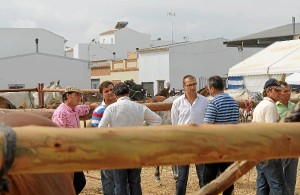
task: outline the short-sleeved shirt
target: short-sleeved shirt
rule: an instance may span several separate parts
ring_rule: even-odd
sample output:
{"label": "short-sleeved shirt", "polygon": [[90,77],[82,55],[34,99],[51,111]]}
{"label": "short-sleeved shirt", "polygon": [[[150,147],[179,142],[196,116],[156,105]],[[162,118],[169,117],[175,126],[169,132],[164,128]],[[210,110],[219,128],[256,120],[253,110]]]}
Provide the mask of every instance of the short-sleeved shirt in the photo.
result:
{"label": "short-sleeved shirt", "polygon": [[173,125],[195,124],[203,124],[203,121],[206,110],[208,103],[208,99],[205,97],[201,95],[197,94],[197,97],[191,106],[190,102],[186,99],[185,94],[181,95],[181,96],[174,100],[171,110],[171,120]]}
{"label": "short-sleeved shirt", "polygon": [[100,105],[96,107],[92,114],[91,123],[92,126],[94,127],[98,127],[98,125],[102,118],[104,113],[104,111],[107,107],[107,106],[104,101],[100,104]]}
{"label": "short-sleeved shirt", "polygon": [[286,107],[285,105],[278,101],[277,103],[276,101],[276,105],[278,113],[280,117],[281,118],[285,117],[288,111],[292,110],[292,108],[293,108],[295,104],[293,102],[289,101],[288,102],[288,106]]}
{"label": "short-sleeved shirt", "polygon": [[59,126],[65,128],[80,128],[80,121],[79,117],[88,114],[90,107],[87,105],[78,105],[73,109],[65,104],[66,103],[61,103],[57,109],[54,112],[52,116],[52,121],[58,125]]}
{"label": "short-sleeved shirt", "polygon": [[264,97],[264,98],[255,108],[253,112],[253,117],[252,122],[263,123],[269,123],[278,122],[279,118],[279,117],[275,103],[272,99],[268,97]]}
{"label": "short-sleeved shirt", "polygon": [[205,122],[217,124],[237,124],[239,120],[239,107],[236,101],[230,96],[226,93],[221,93],[219,94],[218,94],[212,99],[208,105],[204,120]]}

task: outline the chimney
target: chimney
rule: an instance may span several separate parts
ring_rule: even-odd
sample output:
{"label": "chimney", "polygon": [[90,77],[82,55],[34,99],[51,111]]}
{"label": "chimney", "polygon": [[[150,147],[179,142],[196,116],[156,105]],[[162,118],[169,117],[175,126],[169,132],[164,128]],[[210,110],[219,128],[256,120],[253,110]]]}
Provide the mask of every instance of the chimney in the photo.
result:
{"label": "chimney", "polygon": [[36,47],[36,53],[40,52],[38,50],[38,40],[39,42],[38,38],[35,39]]}
{"label": "chimney", "polygon": [[293,29],[293,36],[295,36],[295,17],[292,17],[292,21]]}

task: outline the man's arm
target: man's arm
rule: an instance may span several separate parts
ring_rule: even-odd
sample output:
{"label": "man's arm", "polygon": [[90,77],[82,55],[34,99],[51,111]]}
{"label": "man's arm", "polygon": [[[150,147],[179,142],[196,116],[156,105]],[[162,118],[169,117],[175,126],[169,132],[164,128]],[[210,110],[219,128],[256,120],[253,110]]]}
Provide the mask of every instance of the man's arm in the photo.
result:
{"label": "man's arm", "polygon": [[100,122],[102,118],[104,113],[105,107],[101,106],[98,107],[93,111],[91,121],[91,125],[94,127],[98,127],[99,123]]}
{"label": "man's arm", "polygon": [[108,127],[108,126],[111,122],[111,113],[109,108],[106,108],[103,114],[103,116],[101,120],[98,125],[98,128],[103,127]]}
{"label": "man's arm", "polygon": [[145,115],[145,120],[148,124],[152,126],[156,125],[160,125],[162,123],[162,119],[159,115],[152,111],[148,108],[146,108]]}
{"label": "man's arm", "polygon": [[216,118],[217,110],[217,109],[213,104],[209,103],[205,114],[204,120],[204,124],[214,124]]}
{"label": "man's arm", "polygon": [[174,101],[173,104],[171,108],[171,121],[172,125],[177,125],[179,120],[179,117],[177,105]]}

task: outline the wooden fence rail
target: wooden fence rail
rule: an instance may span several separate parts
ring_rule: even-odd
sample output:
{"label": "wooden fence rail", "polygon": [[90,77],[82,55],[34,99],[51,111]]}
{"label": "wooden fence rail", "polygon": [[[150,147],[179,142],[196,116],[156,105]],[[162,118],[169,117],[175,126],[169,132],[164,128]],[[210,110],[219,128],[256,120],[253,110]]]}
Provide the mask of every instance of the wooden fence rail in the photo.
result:
{"label": "wooden fence rail", "polygon": [[[9,173],[11,174],[26,173],[39,173],[69,171],[99,169],[108,169],[163,165],[238,161],[245,160],[254,161],[265,159],[292,157],[300,156],[300,123],[279,123],[277,124],[250,124],[228,125],[204,125],[200,126],[192,125],[145,127],[130,127],[99,129],[95,128],[77,129],[31,126],[13,128],[17,135],[17,149],[15,161]],[[3,147],[3,135],[1,132],[0,137],[0,146]],[[3,151],[0,149],[0,163],[3,159]]]}

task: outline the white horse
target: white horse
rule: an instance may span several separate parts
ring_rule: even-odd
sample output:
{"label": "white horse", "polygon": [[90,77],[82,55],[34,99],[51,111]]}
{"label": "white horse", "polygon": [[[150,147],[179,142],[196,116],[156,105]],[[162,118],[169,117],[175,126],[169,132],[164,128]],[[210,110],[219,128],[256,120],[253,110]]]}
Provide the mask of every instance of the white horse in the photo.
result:
{"label": "white horse", "polygon": [[251,92],[250,90],[246,89],[228,89],[224,91],[226,93],[232,97],[236,100],[245,100],[250,99],[254,101],[261,101],[263,98],[261,94],[257,92]]}
{"label": "white horse", "polygon": [[[44,92],[44,107],[45,107],[50,104],[57,103],[63,102],[62,101],[62,93],[60,92]],[[62,89],[62,85],[61,87],[60,82],[59,80],[56,82],[50,82],[50,84],[43,88],[56,89]],[[39,101],[38,94],[37,92],[33,94],[34,100],[34,106],[37,107],[39,106]]]}
{"label": "white horse", "polygon": [[[0,94],[0,96],[5,98],[11,102],[17,108],[36,108],[39,106],[38,97],[38,92],[29,92],[23,91],[25,92],[8,92]],[[61,102],[62,100],[62,96],[61,92],[45,92],[44,95],[44,104],[47,105],[53,103],[54,101]],[[57,89],[62,89],[62,85],[61,87],[59,80],[58,82],[52,82],[44,88]]]}
{"label": "white horse", "polygon": [[38,93],[36,92],[29,92],[24,91],[20,92],[6,92],[1,94],[0,96],[8,100],[17,108],[34,108],[34,100],[33,93]]}

